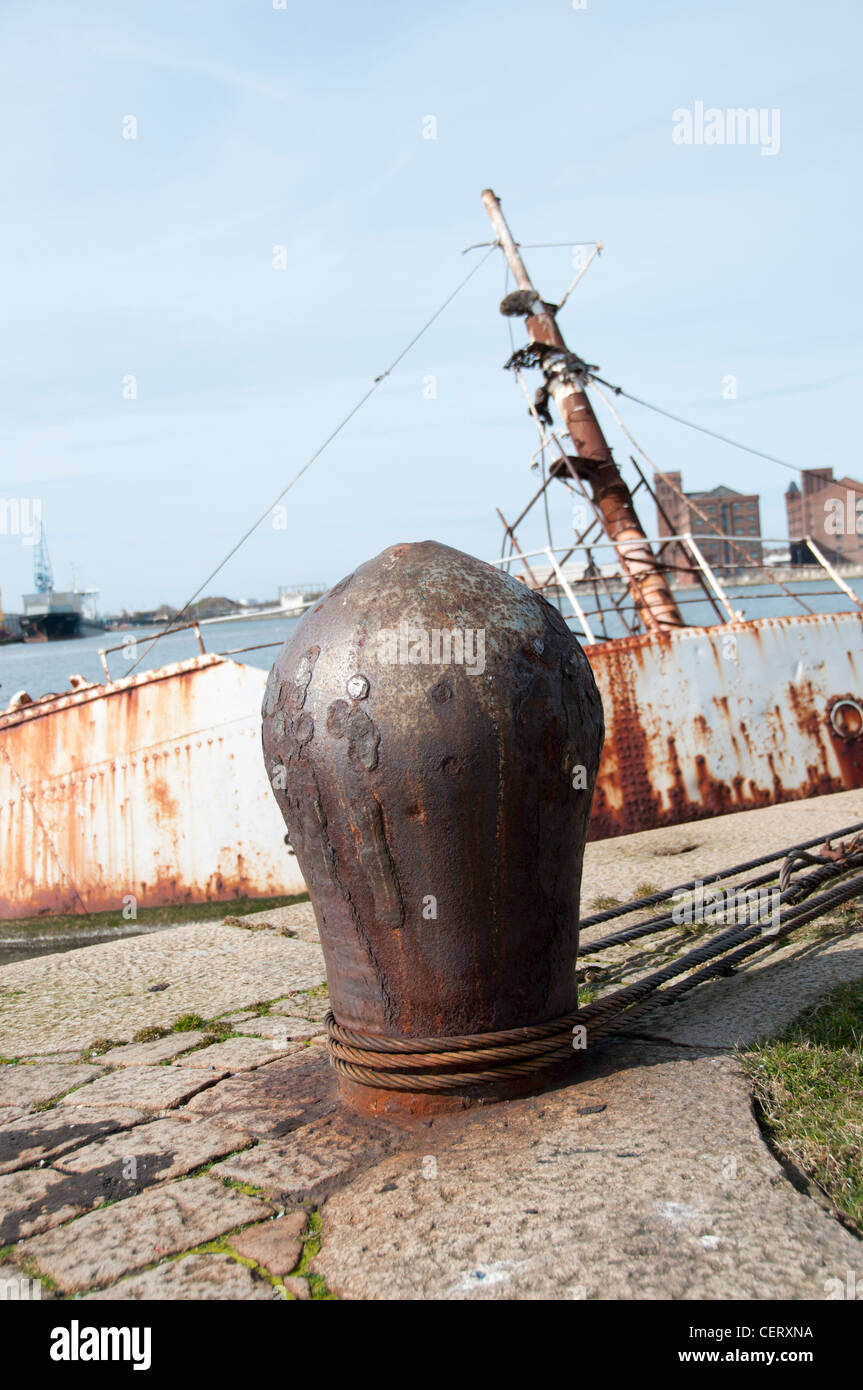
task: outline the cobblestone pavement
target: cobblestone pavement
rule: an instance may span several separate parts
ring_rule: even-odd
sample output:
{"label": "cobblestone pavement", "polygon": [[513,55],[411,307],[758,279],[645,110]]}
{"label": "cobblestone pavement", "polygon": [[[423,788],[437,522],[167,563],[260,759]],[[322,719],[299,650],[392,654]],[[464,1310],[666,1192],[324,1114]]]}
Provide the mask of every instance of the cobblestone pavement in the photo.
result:
{"label": "cobblestone pavement", "polygon": [[[591,1050],[568,1083],[538,1096],[412,1124],[360,1121],[341,1107],[322,1039],[327,990],[313,916],[308,904],[22,962],[0,971],[0,1279],[41,1279],[42,1298],[210,1299],[427,1298],[823,1298],[827,1280],[863,1276],[860,1240],[791,1180],[761,1139],[734,1046],[784,1023],[827,987],[863,975],[863,933],[854,929],[831,941],[805,931],[776,950]],[[722,818],[733,848],[720,863],[863,817],[863,796],[847,794],[817,802],[819,825],[793,807]],[[638,836],[594,846],[590,872],[631,893],[629,855]],[[654,855],[653,882],[661,889],[708,867],[690,855]],[[709,854],[719,855],[719,822],[674,829],[675,837],[714,835]]]}
{"label": "cobblestone pavement", "polygon": [[[322,1279],[307,1270],[319,1240],[316,1206],[330,1181],[344,1170],[351,1134],[345,1129],[339,1146],[334,1080],[322,1044],[326,994],[323,962],[310,905],[298,904],[274,926],[256,921],[185,925],[166,932],[12,964],[0,974],[0,1278],[39,1277],[44,1297],[242,1299],[306,1299],[327,1294]],[[264,1174],[274,1141],[294,1147],[293,1172],[276,1180]],[[254,1183],[229,1165],[257,1153],[262,1182]],[[299,1151],[294,1133],[312,1126],[319,1159]]]}

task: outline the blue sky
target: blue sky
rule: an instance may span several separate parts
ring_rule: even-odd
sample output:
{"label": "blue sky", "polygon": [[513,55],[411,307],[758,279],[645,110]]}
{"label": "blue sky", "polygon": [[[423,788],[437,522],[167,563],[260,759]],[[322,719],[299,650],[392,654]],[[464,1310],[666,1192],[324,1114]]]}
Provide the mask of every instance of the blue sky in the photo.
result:
{"label": "blue sky", "polygon": [[[560,316],[570,346],[632,392],[795,463],[859,475],[855,405],[859,375],[859,9],[854,3],[731,2],[718,5],[611,0],[468,3],[288,4],[275,10],[272,0],[68,4],[4,2],[0,17],[3,203],[2,496],[41,499],[57,583],[100,587],[104,609],[182,602],[471,266],[461,249],[490,237],[479,191],[493,186],[521,242],[602,240],[605,248]],[[485,557],[500,550],[496,505],[514,516],[534,488],[527,462],[537,440],[517,385],[501,370],[510,342],[498,310],[505,270],[495,255],[287,499],[287,527],[262,526],[209,590],[262,598],[297,580],[335,580],[391,542],[433,537]],[[694,489],[724,483],[761,494],[764,533],[783,536],[786,472],[627,405],[624,419],[650,455]],[[672,112],[701,100],[708,106],[779,109],[781,141],[775,157],[754,146],[679,146],[672,141]],[[0,582],[10,611],[31,586],[32,548],[0,535]],[[535,282],[549,300],[559,296],[573,274],[568,246],[524,253]],[[562,492],[552,500],[556,536],[566,541],[570,512]],[[621,463],[630,447],[597,407]],[[287,246],[290,269],[273,269],[273,246]],[[722,379],[737,377],[737,400],[722,399]],[[522,543],[541,542],[540,511]],[[137,139],[123,139],[123,119],[136,117]],[[437,119],[437,139],[423,139],[425,117]],[[122,398],[127,377],[136,378],[137,399]],[[423,396],[426,376],[436,377],[436,398]]]}

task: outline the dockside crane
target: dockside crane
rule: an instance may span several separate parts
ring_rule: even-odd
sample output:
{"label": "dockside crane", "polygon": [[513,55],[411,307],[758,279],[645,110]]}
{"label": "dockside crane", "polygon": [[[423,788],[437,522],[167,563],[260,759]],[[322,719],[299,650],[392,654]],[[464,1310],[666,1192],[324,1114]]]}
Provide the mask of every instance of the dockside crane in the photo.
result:
{"label": "dockside crane", "polygon": [[44,526],[40,523],[39,539],[38,544],[34,552],[34,586],[37,593],[48,594],[53,590],[53,574],[45,535]]}

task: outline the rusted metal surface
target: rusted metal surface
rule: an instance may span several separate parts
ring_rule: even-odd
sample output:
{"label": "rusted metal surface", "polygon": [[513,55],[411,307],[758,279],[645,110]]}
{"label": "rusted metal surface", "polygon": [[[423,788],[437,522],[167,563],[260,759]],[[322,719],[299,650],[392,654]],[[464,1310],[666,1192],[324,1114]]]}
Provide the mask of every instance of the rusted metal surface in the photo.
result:
{"label": "rusted metal surface", "polygon": [[302,891],[302,880],[283,842],[284,832],[257,757],[258,710],[266,673],[211,654],[106,685],[91,685],[64,696],[0,714],[0,917],[20,917],[43,913],[119,910],[131,894],[139,906]]}
{"label": "rusted metal surface", "polygon": [[[392,1036],[475,1034],[540,1022],[576,1007],[575,963],[582,856],[602,738],[602,710],[587,660],[557,611],[518,582],[478,560],[433,542],[392,547],[348,576],[300,621],[270,673],[263,710],[263,740],[266,765],[319,918],[334,1015],[342,1026]],[[435,659],[434,632],[460,633],[473,662]],[[402,633],[406,642],[395,648],[391,635]]]}
{"label": "rusted metal surface", "polygon": [[596,839],[863,786],[863,717],[856,712],[863,698],[863,620],[858,612],[767,619],[631,637],[585,649],[603,699],[608,734],[596,791],[590,838]]}
{"label": "rusted metal surface", "polygon": [[[284,830],[256,749],[264,672],[215,657],[202,657],[106,686],[93,686],[0,715],[0,916],[21,917],[47,912],[117,909],[131,892],[141,905],[303,891],[300,870],[284,846]],[[607,730],[589,835],[596,839],[863,785],[863,617],[854,613],[772,619],[629,638],[585,648],[604,702]],[[489,777],[497,778],[497,764],[489,759]]]}
{"label": "rusted metal surface", "polygon": [[588,485],[608,536],[616,545],[636,605],[648,631],[681,627],[684,623],[667,578],[651,548],[638,519],[629,489],[618,469],[585,390],[575,355],[569,352],[556,320],[555,307],[544,302],[534,287],[508,227],[496,195],[488,188],[481,197],[521,294],[514,311],[524,314],[530,342],[537,346],[547,386],[576,449],[575,468]]}

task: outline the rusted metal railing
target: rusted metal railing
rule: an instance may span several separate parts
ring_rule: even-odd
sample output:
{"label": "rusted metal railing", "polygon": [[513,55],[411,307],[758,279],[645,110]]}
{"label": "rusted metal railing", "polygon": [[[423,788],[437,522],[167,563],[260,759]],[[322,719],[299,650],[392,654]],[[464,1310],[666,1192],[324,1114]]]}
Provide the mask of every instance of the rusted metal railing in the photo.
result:
{"label": "rusted metal railing", "polygon": [[[127,640],[122,643],[99,650],[99,658],[107,680],[111,680],[107,656],[114,652],[127,650],[130,642],[149,640],[157,641],[183,631],[194,630],[200,653],[206,655],[207,651],[200,628],[204,626],[234,622],[251,622],[271,617],[292,619],[311,607],[315,599],[291,609],[275,608],[251,614],[240,613],[199,620],[170,627],[155,635],[141,633],[134,629],[129,629]],[[232,656],[283,645],[283,638],[276,641],[256,643],[212,653],[213,655]]]}
{"label": "rusted metal railing", "polygon": [[[201,654],[206,654],[206,650],[198,621],[175,626],[159,636],[166,636],[186,630],[194,630]],[[107,681],[111,680],[107,656],[116,651],[129,650],[129,639],[123,642],[103,649],[99,649],[99,657]],[[133,643],[137,641],[137,634],[130,628]]]}
{"label": "rusted metal railing", "polygon": [[[787,569],[801,567],[779,566],[785,576],[781,580],[763,560],[723,562],[706,559],[705,544],[718,541],[746,544],[749,539],[712,532],[666,535],[648,540],[660,552],[678,547],[689,557],[686,564],[660,558],[681,611],[710,600],[718,617],[730,623],[746,621],[745,603],[783,597],[791,600],[808,614],[814,612],[805,599],[820,598],[833,590],[850,600],[857,608],[863,608],[863,601],[819,551],[811,551],[819,564],[805,568],[798,581],[801,586],[829,582],[830,588],[791,587]],[[618,617],[629,634],[639,630],[640,605],[633,600],[626,566],[613,541],[591,539],[590,544],[561,547],[546,546],[526,551],[517,546],[510,554],[495,558],[491,563],[507,570],[516,563],[526,571],[521,578],[547,596],[564,596],[579,627],[582,638],[589,643],[610,638],[604,623],[609,616]],[[594,554],[611,550],[615,561],[597,566]],[[783,543],[779,539],[760,537],[751,539],[752,547]],[[546,560],[548,568],[536,567],[536,560]],[[594,606],[583,601],[589,592]],[[819,567],[825,575],[821,581],[817,573]],[[739,594],[742,587],[751,592]],[[606,602],[602,602],[601,585]]]}

